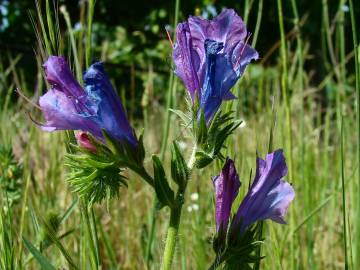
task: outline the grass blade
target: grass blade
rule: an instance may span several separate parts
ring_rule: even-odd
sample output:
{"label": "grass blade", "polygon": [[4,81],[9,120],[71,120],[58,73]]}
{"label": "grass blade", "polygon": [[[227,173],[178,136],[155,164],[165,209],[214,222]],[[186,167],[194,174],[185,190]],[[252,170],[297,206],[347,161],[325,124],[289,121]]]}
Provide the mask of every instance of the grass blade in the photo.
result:
{"label": "grass blade", "polygon": [[44,270],[56,270],[56,269],[38,249],[30,243],[27,239],[23,237],[23,241],[27,249],[32,253],[34,257]]}

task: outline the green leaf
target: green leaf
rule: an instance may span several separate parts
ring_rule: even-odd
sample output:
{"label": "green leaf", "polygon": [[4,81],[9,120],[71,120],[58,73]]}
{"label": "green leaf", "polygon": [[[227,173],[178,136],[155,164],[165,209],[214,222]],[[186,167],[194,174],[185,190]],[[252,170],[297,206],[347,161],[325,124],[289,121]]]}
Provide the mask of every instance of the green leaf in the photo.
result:
{"label": "green leaf", "polygon": [[109,162],[100,161],[92,159],[92,157],[88,155],[70,154],[65,154],[65,158],[68,159],[68,162],[73,162],[75,166],[80,164],[81,163],[86,163],[87,166],[101,169],[105,169],[111,167],[112,167],[115,165],[115,161]]}
{"label": "green leaf", "polygon": [[195,155],[196,161],[195,166],[199,169],[206,167],[209,164],[213,161],[214,157],[203,151],[197,151]]}
{"label": "green leaf", "polygon": [[145,150],[143,142],[143,135],[142,133],[139,137],[138,141],[137,150],[137,155],[138,163],[139,161],[142,165],[145,158]]}
{"label": "green leaf", "polygon": [[154,178],[154,185],[156,194],[160,202],[165,206],[165,205],[170,207],[171,209],[175,204],[174,193],[170,187],[166,178],[165,172],[161,163],[160,159],[155,155],[153,155],[152,160],[153,158]]}
{"label": "green leaf", "polygon": [[232,122],[220,130],[216,135],[213,150],[214,148],[214,154],[217,155],[220,151],[224,144],[224,143],[229,136],[238,128],[241,123],[241,121],[232,121]]}
{"label": "green leaf", "polygon": [[46,257],[44,257],[42,253],[27,240],[23,237],[23,240],[26,247],[32,254],[44,270],[56,270],[56,268],[48,261]]}
{"label": "green leaf", "polygon": [[204,111],[202,109],[201,111],[200,118],[197,127],[196,134],[197,144],[201,145],[202,144],[205,142],[206,142],[208,132],[207,127],[206,120],[204,115]]}
{"label": "green leaf", "polygon": [[184,189],[187,183],[187,181],[189,177],[189,171],[186,163],[180,151],[176,142],[174,141],[171,148],[172,157],[171,162],[171,170],[172,178],[178,185],[180,189]]}
{"label": "green leaf", "polygon": [[175,114],[183,121],[186,126],[190,123],[192,119],[191,118],[191,117],[180,110],[172,109],[168,109]]}

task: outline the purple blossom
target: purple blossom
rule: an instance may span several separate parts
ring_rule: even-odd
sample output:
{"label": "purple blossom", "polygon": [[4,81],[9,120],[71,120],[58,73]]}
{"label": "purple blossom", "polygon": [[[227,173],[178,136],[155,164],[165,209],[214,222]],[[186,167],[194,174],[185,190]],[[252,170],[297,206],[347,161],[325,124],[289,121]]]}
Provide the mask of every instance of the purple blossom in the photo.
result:
{"label": "purple blossom", "polygon": [[[270,219],[278,223],[285,224],[284,217],[287,211],[290,202],[294,199],[295,193],[291,185],[286,182],[282,179],[287,173],[287,168],[282,150],[278,150],[267,155],[265,161],[257,157],[257,166],[255,179],[247,194],[241,203],[232,221],[230,228],[232,232],[240,231],[242,233],[250,226],[256,222],[261,220]],[[231,208],[240,187],[240,181],[232,160],[228,158],[220,175],[214,178],[216,213],[216,229],[218,234],[225,234],[229,223]]]}
{"label": "purple blossom", "polygon": [[213,182],[215,190],[215,199],[216,211],[215,215],[216,223],[216,231],[219,232],[219,230],[226,231],[228,226],[231,209],[233,203],[238,193],[241,184],[237,173],[234,164],[233,160],[227,159],[225,164],[220,174],[213,178]]}
{"label": "purple blossom", "polygon": [[223,100],[235,99],[230,90],[234,85],[243,73],[250,61],[258,59],[258,52],[247,44],[247,38],[248,34],[245,26],[241,18],[231,9],[225,9],[223,12],[212,20],[208,20],[198,17],[191,16],[187,21],[179,24],[176,30],[176,42],[174,47],[173,56],[176,67],[175,72],[182,80],[188,90],[193,102],[196,98],[200,100],[200,105],[205,114],[206,121],[209,121],[219,108]]}
{"label": "purple blossom", "polygon": [[267,155],[265,161],[257,157],[257,166],[256,175],[250,189],[239,207],[235,217],[231,226],[233,230],[239,225],[241,232],[257,221],[269,219],[281,224],[286,224],[284,218],[290,203],[295,198],[295,192],[291,185],[283,180],[283,178],[287,173],[288,170],[285,162],[285,158],[282,150],[278,150]]}
{"label": "purple blossom", "polygon": [[103,141],[102,130],[105,130],[112,137],[120,141],[126,140],[130,143],[135,146],[137,142],[130,125],[127,119],[125,111],[119,98],[116,94],[104,70],[102,63],[98,62],[93,64],[89,68],[84,74],[84,78],[85,88],[81,87],[72,74],[68,65],[63,57],[50,56],[44,64],[46,79],[52,87],[47,93],[40,97],[39,103],[44,115],[46,123],[40,127],[45,131],[64,130],[79,130],[91,133],[95,137]]}

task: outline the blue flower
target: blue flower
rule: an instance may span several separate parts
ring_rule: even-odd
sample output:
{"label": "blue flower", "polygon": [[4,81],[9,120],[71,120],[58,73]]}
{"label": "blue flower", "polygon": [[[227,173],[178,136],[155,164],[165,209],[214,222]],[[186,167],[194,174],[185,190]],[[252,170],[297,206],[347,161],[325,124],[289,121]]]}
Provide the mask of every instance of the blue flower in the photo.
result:
{"label": "blue flower", "polygon": [[231,9],[225,9],[223,12],[212,20],[208,20],[198,17],[191,17],[185,22],[178,24],[176,31],[176,42],[174,46],[173,57],[176,67],[175,72],[182,80],[192,99],[193,104],[196,98],[200,100],[200,105],[205,114],[205,117],[208,123],[217,111],[224,100],[235,99],[234,95],[230,91],[231,89],[243,73],[247,65],[253,60],[259,59],[258,52],[247,44],[248,33],[242,19]]}
{"label": "blue flower", "polygon": [[[282,224],[286,223],[284,217],[291,202],[294,198],[295,194],[294,190],[291,185],[282,179],[287,173],[287,168],[282,150],[278,150],[267,155],[265,160],[257,157],[257,162],[256,175],[252,184],[248,192],[242,201],[230,225],[230,231],[244,233],[250,226],[258,221],[269,219]],[[230,218],[230,213],[232,205],[238,193],[240,186],[240,181],[232,160],[228,158],[220,174],[214,180],[214,184],[216,197],[215,201],[216,207],[216,226],[218,234],[226,235]]]}
{"label": "blue flower", "polygon": [[285,158],[282,150],[278,150],[267,155],[265,160],[257,157],[257,166],[255,178],[247,194],[241,203],[231,226],[233,230],[238,226],[240,226],[240,231],[243,231],[256,222],[261,220],[270,219],[281,224],[286,224],[284,217],[291,202],[295,196],[294,190],[290,184],[283,180],[283,177],[286,176],[288,170],[285,162]]}
{"label": "blue flower", "polygon": [[125,140],[136,147],[137,142],[132,129],[127,119],[125,111],[121,102],[104,71],[103,64],[99,62],[92,64],[84,74],[85,88],[81,87],[72,74],[68,65],[63,57],[50,56],[44,64],[46,79],[52,87],[47,93],[40,97],[39,103],[43,113],[46,123],[41,125],[42,129],[47,131],[62,130],[79,130],[88,132],[100,140],[104,141],[102,130],[104,130],[112,137],[120,142]]}

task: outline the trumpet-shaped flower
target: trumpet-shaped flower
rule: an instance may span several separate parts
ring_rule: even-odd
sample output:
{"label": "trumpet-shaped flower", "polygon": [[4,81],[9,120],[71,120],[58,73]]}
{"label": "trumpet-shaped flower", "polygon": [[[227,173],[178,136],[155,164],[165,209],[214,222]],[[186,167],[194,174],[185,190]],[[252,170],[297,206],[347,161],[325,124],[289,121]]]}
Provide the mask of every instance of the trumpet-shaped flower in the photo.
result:
{"label": "trumpet-shaped flower", "polygon": [[[291,185],[284,181],[283,178],[287,173],[287,168],[282,150],[279,150],[267,155],[265,160],[257,158],[256,176],[247,194],[241,203],[232,221],[230,228],[231,232],[239,231],[242,233],[253,224],[258,221],[269,219],[282,224],[286,223],[284,217],[287,211],[290,202],[294,199],[295,193]],[[240,185],[240,181],[232,160],[228,159],[225,164],[220,175],[215,178],[214,182],[216,202],[216,224],[217,232],[219,232],[219,228],[226,232],[229,221],[231,208],[233,202],[238,193]]]}
{"label": "trumpet-shaped flower", "polygon": [[119,141],[128,140],[126,141],[135,146],[137,142],[126,116],[125,111],[108,78],[104,71],[103,64],[99,62],[92,64],[84,74],[84,78],[85,88],[81,87],[72,74],[68,65],[63,57],[50,56],[44,65],[45,72],[47,80],[52,87],[49,91],[40,98],[39,103],[45,117],[46,123],[41,125],[42,129],[47,131],[62,130],[79,130],[88,132],[100,140],[104,141],[102,130],[104,130],[111,136]]}
{"label": "trumpet-shaped flower", "polygon": [[232,228],[235,229],[239,224],[240,228],[240,231],[243,231],[255,222],[267,219],[270,219],[281,224],[286,224],[284,218],[290,203],[295,198],[295,192],[291,185],[283,180],[283,177],[286,176],[288,170],[282,150],[278,150],[267,155],[265,159],[257,158],[257,165],[255,178],[247,194],[241,203],[232,224]]}
{"label": "trumpet-shaped flower", "polygon": [[212,20],[208,20],[198,17],[191,16],[188,21],[178,24],[176,31],[176,42],[174,47],[173,56],[176,67],[175,72],[182,80],[190,95],[194,103],[196,98],[200,100],[201,109],[203,110],[207,121],[211,120],[213,116],[219,108],[223,100],[235,99],[230,90],[234,85],[243,73],[247,65],[253,60],[258,59],[258,52],[247,44],[248,33],[242,19],[231,9],[225,9],[223,12]]}

